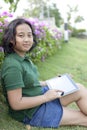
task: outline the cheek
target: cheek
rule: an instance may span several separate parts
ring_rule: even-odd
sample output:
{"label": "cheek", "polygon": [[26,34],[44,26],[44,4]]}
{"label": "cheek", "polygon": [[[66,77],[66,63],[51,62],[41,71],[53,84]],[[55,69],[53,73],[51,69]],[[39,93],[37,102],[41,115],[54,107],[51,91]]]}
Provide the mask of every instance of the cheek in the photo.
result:
{"label": "cheek", "polygon": [[33,46],[34,40],[33,39],[30,40],[31,42]]}
{"label": "cheek", "polygon": [[19,43],[23,41],[23,39],[21,38],[16,38],[16,43]]}
{"label": "cheek", "polygon": [[17,48],[21,48],[21,46],[22,46],[20,42],[16,41],[16,44],[14,46],[15,50]]}
{"label": "cheek", "polygon": [[31,40],[33,44],[34,40],[34,39],[32,38]]}

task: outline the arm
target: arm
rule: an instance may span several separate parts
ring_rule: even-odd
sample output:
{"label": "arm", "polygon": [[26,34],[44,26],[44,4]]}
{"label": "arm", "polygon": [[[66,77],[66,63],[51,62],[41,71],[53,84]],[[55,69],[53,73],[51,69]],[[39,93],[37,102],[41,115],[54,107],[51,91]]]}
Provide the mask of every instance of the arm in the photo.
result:
{"label": "arm", "polygon": [[45,98],[44,95],[37,96],[33,97],[22,97],[22,89],[20,88],[17,89],[8,91],[7,93],[8,95],[8,100],[11,107],[15,110],[26,109],[34,107],[39,105],[45,102]]}
{"label": "arm", "polygon": [[44,103],[60,97],[58,94],[58,90],[48,90],[45,94],[37,96],[31,97],[22,97],[22,89],[21,88],[17,88],[19,89],[11,90],[7,92],[8,98],[9,103],[12,108],[12,109],[17,110],[21,110],[35,107]]}

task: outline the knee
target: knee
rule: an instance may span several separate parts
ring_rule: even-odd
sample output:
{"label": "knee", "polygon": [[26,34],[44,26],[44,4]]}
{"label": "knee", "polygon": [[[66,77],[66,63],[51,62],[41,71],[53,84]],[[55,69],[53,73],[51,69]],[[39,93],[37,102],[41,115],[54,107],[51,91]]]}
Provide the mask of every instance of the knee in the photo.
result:
{"label": "knee", "polygon": [[76,83],[79,88],[84,88],[84,85],[80,83]]}
{"label": "knee", "polygon": [[85,93],[87,93],[87,89],[83,84],[77,83],[76,83],[79,88],[79,89],[78,93],[82,96],[85,96]]}
{"label": "knee", "polygon": [[80,91],[84,91],[87,90],[85,86],[84,85],[80,83],[76,83],[80,90]]}

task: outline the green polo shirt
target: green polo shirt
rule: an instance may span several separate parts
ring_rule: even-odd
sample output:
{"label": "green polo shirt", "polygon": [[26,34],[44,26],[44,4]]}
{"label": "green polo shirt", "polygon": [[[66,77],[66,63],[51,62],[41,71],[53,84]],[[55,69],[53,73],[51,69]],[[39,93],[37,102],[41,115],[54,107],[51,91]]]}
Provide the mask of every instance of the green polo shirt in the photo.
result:
{"label": "green polo shirt", "polygon": [[22,121],[24,118],[26,114],[29,118],[32,118],[32,116],[35,111],[38,107],[33,108],[29,109],[14,111],[10,106],[8,102],[7,95],[7,91],[12,90],[19,88],[22,88],[22,96],[24,97],[28,97],[40,95],[42,94],[42,90],[39,82],[38,76],[39,76],[36,66],[27,58],[26,57],[24,58],[21,57],[15,53],[13,53],[11,54],[6,57],[2,66],[1,73],[1,79],[4,92],[4,94],[7,100],[7,103],[9,107],[9,112],[11,116],[15,119],[19,121]]}

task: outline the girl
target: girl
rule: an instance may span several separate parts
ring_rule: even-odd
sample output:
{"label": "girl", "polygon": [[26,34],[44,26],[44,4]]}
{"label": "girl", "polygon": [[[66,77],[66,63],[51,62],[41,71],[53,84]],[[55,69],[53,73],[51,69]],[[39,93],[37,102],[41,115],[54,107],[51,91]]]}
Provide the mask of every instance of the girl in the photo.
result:
{"label": "girl", "polygon": [[[80,89],[76,92],[63,97],[57,93],[61,91],[59,90],[49,90],[47,86],[45,81],[41,82],[39,81],[38,72],[35,65],[32,62],[26,55],[27,52],[31,51],[36,44],[37,43],[33,29],[31,25],[27,20],[20,18],[14,20],[9,24],[5,30],[2,43],[3,45],[5,55],[5,59],[2,66],[1,76],[2,80],[2,84],[4,92],[4,94],[6,98],[9,109],[9,113],[15,120],[25,123],[23,124],[28,124],[32,126],[41,127],[57,128],[61,125],[76,125],[87,126],[87,90],[83,85],[79,84],[78,85]],[[79,109],[75,110],[67,108],[67,104],[68,105],[73,102],[77,102],[76,103]]]}

